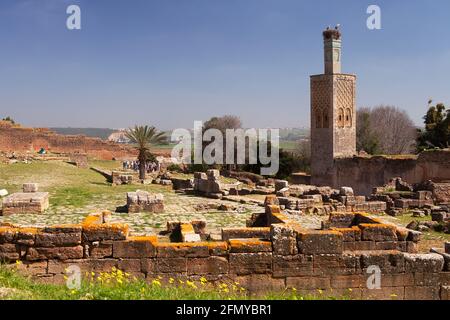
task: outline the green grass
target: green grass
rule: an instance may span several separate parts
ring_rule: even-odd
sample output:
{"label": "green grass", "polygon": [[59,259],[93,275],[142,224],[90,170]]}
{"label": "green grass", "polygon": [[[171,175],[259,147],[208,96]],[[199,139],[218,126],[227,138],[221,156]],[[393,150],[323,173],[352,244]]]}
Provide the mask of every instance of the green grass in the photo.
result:
{"label": "green grass", "polygon": [[[26,182],[38,182],[40,190],[50,192],[50,205],[54,207],[58,206],[81,207],[86,205],[94,199],[101,197],[106,203],[110,197],[112,201],[118,193],[122,195],[126,192],[138,189],[156,192],[168,193],[169,189],[158,185],[127,185],[112,187],[101,174],[89,169],[81,169],[67,163],[55,161],[47,161],[43,162],[37,161],[30,164],[25,164],[21,163],[9,165],[0,164],[0,188],[5,188],[11,193],[21,191],[22,184]],[[115,161],[92,161],[89,165],[110,169],[120,167],[119,163]]]}
{"label": "green grass", "polygon": [[[421,247],[428,249],[431,246],[442,246],[445,241],[450,241],[450,235],[442,232],[438,232],[431,230],[426,232],[422,232],[423,236],[422,235]],[[411,213],[405,213],[404,215],[398,216],[397,215],[396,219],[401,225],[406,226],[413,221],[423,222],[427,221],[431,221],[431,216],[419,217],[413,217]]]}
{"label": "green grass", "polygon": [[[301,295],[294,289],[276,293],[270,293],[258,296],[248,294],[246,290],[237,283],[211,283],[203,279],[196,281],[189,281],[169,278],[164,281],[160,278],[145,280],[138,279],[119,270],[114,269],[110,272],[97,274],[85,274],[85,280],[78,289],[70,289],[64,285],[39,284],[19,274],[12,266],[0,265],[0,299],[17,300],[233,300],[237,299],[244,300],[258,299],[271,300],[336,300],[337,298],[325,295],[320,291],[315,295]],[[348,299],[346,296],[338,299]]]}

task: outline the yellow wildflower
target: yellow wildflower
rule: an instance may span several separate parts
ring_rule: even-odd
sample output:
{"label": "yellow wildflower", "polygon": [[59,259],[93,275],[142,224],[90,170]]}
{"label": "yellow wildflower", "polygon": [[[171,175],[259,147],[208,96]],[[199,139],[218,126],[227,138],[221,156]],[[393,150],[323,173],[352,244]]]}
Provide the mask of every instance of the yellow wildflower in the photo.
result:
{"label": "yellow wildflower", "polygon": [[154,285],[161,286],[161,282],[158,280],[156,279],[152,281],[152,285]]}

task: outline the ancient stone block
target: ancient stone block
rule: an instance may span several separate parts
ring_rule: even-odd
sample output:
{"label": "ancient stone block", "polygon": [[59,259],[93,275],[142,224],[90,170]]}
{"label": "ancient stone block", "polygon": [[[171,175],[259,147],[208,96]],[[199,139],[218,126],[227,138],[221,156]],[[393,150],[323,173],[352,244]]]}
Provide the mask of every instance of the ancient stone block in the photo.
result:
{"label": "ancient stone block", "polygon": [[197,242],[195,243],[158,243],[157,248],[157,254],[158,258],[161,257],[169,258],[184,257],[207,257],[210,255],[209,250],[208,243],[204,242]]}
{"label": "ancient stone block", "polygon": [[354,226],[350,228],[331,228],[331,230],[337,231],[343,234],[343,241],[346,242],[360,241],[361,239],[361,229],[356,226]]}
{"label": "ancient stone block", "polygon": [[224,274],[228,273],[228,269],[229,267],[227,258],[217,257],[199,258],[192,258],[188,259],[187,266],[187,271],[188,275],[197,274],[197,275],[210,274]]}
{"label": "ancient stone block", "polygon": [[119,269],[125,272],[132,273],[134,274],[132,275],[139,275],[141,272],[141,259],[121,259],[119,260],[118,261],[118,269]]}
{"label": "ancient stone block", "polygon": [[49,248],[35,247],[37,248],[32,247],[28,248],[25,259],[31,261],[37,260],[56,259],[62,260],[75,259],[79,259],[83,258],[84,251],[82,246],[75,246],[71,247],[55,247]]}
{"label": "ancient stone block", "polygon": [[416,254],[404,253],[405,261],[406,272],[433,272],[437,273],[443,271],[444,262],[444,258],[440,255],[435,253],[423,254]]}
{"label": "ancient stone block", "polygon": [[361,239],[368,241],[397,241],[396,229],[395,226],[388,225],[382,224],[359,224],[358,226],[361,230]]}
{"label": "ancient stone block", "polygon": [[284,180],[276,180],[275,183],[275,190],[276,192],[289,186],[289,185],[288,181]]}
{"label": "ancient stone block", "polygon": [[232,253],[245,253],[266,252],[272,252],[272,243],[269,241],[265,241],[257,239],[248,238],[246,239],[229,239],[230,251]]}
{"label": "ancient stone block", "polygon": [[422,287],[414,286],[410,287],[406,286],[404,290],[405,290],[405,299],[408,300],[438,300],[439,298],[439,291],[440,291],[438,287],[428,287],[426,286]]}
{"label": "ancient stone block", "polygon": [[421,232],[412,230],[409,230],[408,237],[407,236],[407,241],[418,242],[420,241],[422,234]]}
{"label": "ancient stone block", "polygon": [[26,276],[31,276],[41,274],[45,274],[47,273],[48,263],[47,261],[40,261],[36,262],[22,261],[21,263],[14,266],[15,268],[21,275]]}
{"label": "ancient stone block", "polygon": [[379,267],[383,273],[403,273],[405,270],[405,260],[404,253],[397,251],[393,250],[385,251],[375,251],[365,252],[361,253],[361,268],[363,269],[363,273],[369,267],[374,265]]}
{"label": "ancient stone block", "polygon": [[300,253],[307,254],[337,253],[342,253],[343,249],[343,235],[336,231],[312,231],[300,232],[298,235],[298,248]]}
{"label": "ancient stone block", "polygon": [[202,172],[195,172],[194,174],[194,178],[197,179],[201,179],[206,180],[207,178],[207,177],[206,173]]}
{"label": "ancient stone block", "polygon": [[19,228],[17,232],[15,237],[15,241],[17,244],[21,244],[29,246],[33,246],[35,242],[36,236],[37,233],[41,230],[37,228]]}
{"label": "ancient stone block", "polygon": [[185,258],[166,258],[158,257],[156,260],[156,268],[157,272],[164,273],[186,273],[187,271],[187,259]]}
{"label": "ancient stone block", "polygon": [[147,258],[156,256],[156,251],[155,244],[157,240],[156,236],[149,236],[145,237],[130,237],[124,241],[113,241],[113,258]]}
{"label": "ancient stone block", "polygon": [[397,241],[379,241],[375,242],[375,250],[393,250],[406,251],[406,242],[404,245],[405,249],[403,250],[398,250],[399,246]]}
{"label": "ancient stone block", "polygon": [[15,239],[16,234],[18,229],[10,227],[3,226],[5,227],[0,227],[0,244],[5,243],[12,243]]}
{"label": "ancient stone block", "polygon": [[8,196],[3,199],[3,203],[2,212],[3,215],[18,214],[24,214],[28,213],[33,214],[39,214],[45,212],[49,207],[49,194],[46,192],[36,192],[32,193],[15,193]]}
{"label": "ancient stone block", "polygon": [[359,256],[349,253],[343,254],[317,254],[313,256],[314,275],[324,276],[325,275],[338,275],[355,274],[360,273]]}
{"label": "ancient stone block", "polygon": [[339,191],[339,194],[342,196],[354,196],[354,193],[352,188],[350,187],[341,187]]}
{"label": "ancient stone block", "polygon": [[256,273],[266,273],[271,272],[272,268],[272,253],[229,253],[230,272],[238,275]]}
{"label": "ancient stone block", "polygon": [[312,275],[313,271],[313,260],[312,256],[306,255],[273,255],[273,277],[292,277]]}
{"label": "ancient stone block", "polygon": [[129,213],[144,212],[160,213],[164,211],[164,196],[161,194],[151,194],[146,191],[138,191],[134,192],[127,192],[127,208]]}
{"label": "ancient stone block", "polygon": [[89,247],[89,257],[92,258],[103,258],[112,257],[113,253],[113,241],[103,241],[101,242],[93,242]]}
{"label": "ancient stone block", "polygon": [[270,230],[271,234],[271,238],[273,249],[274,255],[294,255],[298,253],[296,234],[292,228],[285,224],[272,224]]}
{"label": "ancient stone block", "polygon": [[356,241],[353,246],[355,251],[369,251],[376,250],[375,241]]}
{"label": "ancient stone block", "polygon": [[242,227],[244,228],[222,228],[222,240],[226,241],[227,240],[232,239],[253,238],[257,238],[266,240],[270,239],[270,227],[254,227],[248,228]]}
{"label": "ancient stone block", "polygon": [[38,184],[36,183],[24,183],[22,189],[23,189],[23,193],[31,193],[38,192]]}
{"label": "ancient stone block", "polygon": [[235,277],[236,282],[238,282],[240,287],[245,288],[247,292],[253,293],[260,292],[279,292],[285,289],[285,283],[284,279],[280,279],[272,278],[270,274],[251,274],[249,275],[244,275]]}
{"label": "ancient stone block", "polygon": [[[410,273],[405,273],[403,274],[382,274],[381,277],[381,287],[396,287],[413,286],[414,284],[414,275]],[[367,274],[367,276],[368,276],[372,274]]]}
{"label": "ancient stone block", "polygon": [[14,261],[19,260],[20,256],[20,252],[18,246],[14,244],[0,244],[0,261],[5,261],[10,262]]}
{"label": "ancient stone block", "polygon": [[81,227],[69,227],[67,228],[62,227],[58,228],[47,228],[40,232],[36,233],[35,240],[35,246],[40,247],[53,247],[70,246],[77,245],[81,244],[81,237],[82,231]]}
{"label": "ancient stone block", "polygon": [[153,274],[157,272],[156,259],[154,258],[150,259],[141,259],[141,271],[147,274]]}
{"label": "ancient stone block", "polygon": [[338,289],[355,288],[361,288],[366,287],[366,283],[367,279],[366,275],[360,274],[356,274],[354,275],[332,275],[331,278],[331,287],[334,288]]}
{"label": "ancient stone block", "polygon": [[396,230],[397,239],[400,241],[406,241],[408,237],[409,234],[409,230],[405,228],[399,227],[397,227]]}
{"label": "ancient stone block", "polygon": [[417,286],[439,286],[440,281],[440,277],[439,273],[425,272],[417,272],[415,273],[414,274],[414,285]]}
{"label": "ancient stone block", "polygon": [[201,241],[200,235],[196,233],[191,223],[181,223],[180,228],[181,238],[182,242],[197,242]]}
{"label": "ancient stone block", "polygon": [[287,277],[286,280],[286,287],[289,288],[294,288],[297,290],[307,289],[314,290],[319,290],[317,289],[323,290],[331,288],[331,286],[330,277]]}
{"label": "ancient stone block", "polygon": [[329,220],[330,224],[331,227],[340,228],[347,228],[351,227],[355,218],[355,214],[351,213],[332,212],[329,216]]}
{"label": "ancient stone block", "polygon": [[207,170],[206,174],[208,178],[208,179],[215,180],[219,178],[220,178],[220,174],[219,170],[214,169],[210,169],[208,170]]}
{"label": "ancient stone block", "polygon": [[95,241],[112,240],[125,240],[129,232],[129,228],[128,225],[117,223],[109,223],[107,224],[83,224],[83,231],[82,236],[83,241],[91,242]]}

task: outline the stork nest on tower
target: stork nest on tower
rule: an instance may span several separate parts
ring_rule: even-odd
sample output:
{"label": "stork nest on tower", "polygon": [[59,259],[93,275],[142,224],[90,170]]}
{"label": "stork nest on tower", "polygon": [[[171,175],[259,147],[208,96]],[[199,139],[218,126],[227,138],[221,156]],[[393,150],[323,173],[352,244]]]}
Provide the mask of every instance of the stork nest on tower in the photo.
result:
{"label": "stork nest on tower", "polygon": [[333,29],[327,28],[324,32],[323,30],[323,35],[324,39],[328,39],[339,40],[341,37],[341,33],[339,29],[337,28]]}

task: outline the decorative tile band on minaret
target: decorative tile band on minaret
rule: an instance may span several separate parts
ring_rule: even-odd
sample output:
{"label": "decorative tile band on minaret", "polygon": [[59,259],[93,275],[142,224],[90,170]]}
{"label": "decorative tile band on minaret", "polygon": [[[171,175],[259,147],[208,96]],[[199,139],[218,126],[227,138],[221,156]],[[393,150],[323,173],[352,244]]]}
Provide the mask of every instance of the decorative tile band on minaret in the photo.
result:
{"label": "decorative tile band on minaret", "polygon": [[350,157],[356,154],[356,75],[341,73],[341,51],[342,47],[341,32],[338,25],[333,29],[329,27],[323,32],[324,50],[324,74],[311,76],[311,165],[312,183],[319,185],[333,185],[332,177],[334,177],[334,159]]}

